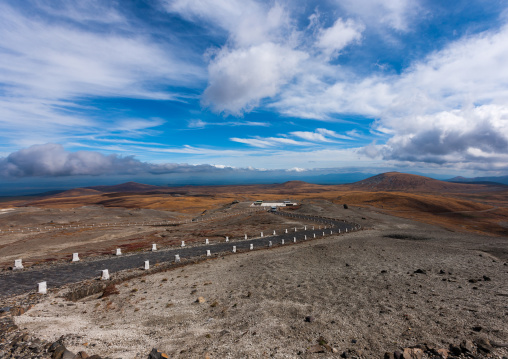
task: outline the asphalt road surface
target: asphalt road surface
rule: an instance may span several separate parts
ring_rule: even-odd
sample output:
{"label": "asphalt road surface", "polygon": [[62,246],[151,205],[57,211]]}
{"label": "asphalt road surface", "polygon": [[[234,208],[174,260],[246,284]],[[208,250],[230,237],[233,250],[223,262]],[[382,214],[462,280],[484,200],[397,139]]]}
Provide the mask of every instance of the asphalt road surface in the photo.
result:
{"label": "asphalt road surface", "polygon": [[[9,273],[0,275],[0,297],[7,297],[21,294],[37,289],[37,283],[46,281],[48,288],[52,288],[67,284],[100,277],[102,270],[107,269],[110,274],[124,270],[143,267],[144,261],[148,260],[151,266],[157,263],[174,262],[176,253],[183,259],[199,258],[206,255],[206,251],[210,250],[212,255],[225,252],[231,252],[234,245],[238,252],[249,250],[252,243],[255,249],[262,247],[268,247],[270,240],[273,246],[281,245],[283,239],[286,246],[293,243],[295,237],[298,242],[303,241],[306,235],[308,240],[312,240],[315,234],[316,238],[322,237],[323,233],[327,236],[345,233],[358,229],[357,225],[334,219],[304,215],[282,212],[274,212],[274,215],[278,215],[317,222],[312,231],[312,226],[307,226],[307,230],[301,228],[296,231],[288,228],[288,233],[282,233],[275,235],[267,235],[263,237],[244,240],[238,240],[174,249],[162,250],[117,256],[99,260],[72,262],[48,267],[32,268],[25,270],[14,271]],[[323,230],[324,226],[328,228]],[[318,229],[320,225],[322,229]]]}

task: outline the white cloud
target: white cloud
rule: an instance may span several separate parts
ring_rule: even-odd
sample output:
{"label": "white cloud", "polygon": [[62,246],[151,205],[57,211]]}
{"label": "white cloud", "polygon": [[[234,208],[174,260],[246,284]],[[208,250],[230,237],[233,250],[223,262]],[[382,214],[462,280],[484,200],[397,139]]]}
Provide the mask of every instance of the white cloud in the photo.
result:
{"label": "white cloud", "polygon": [[233,47],[247,47],[261,44],[265,42],[280,40],[290,31],[290,22],[289,15],[284,7],[280,4],[276,2],[271,6],[258,1],[248,0],[210,0],[206,1],[198,0],[165,0],[166,9],[171,12],[177,13],[187,19],[195,21],[204,21],[214,26],[218,26],[229,33],[229,41]]}
{"label": "white cloud", "polygon": [[290,132],[290,135],[304,139],[309,141],[322,142],[331,142],[331,140],[326,138],[323,134],[314,132],[306,131],[292,131],[294,132]]}
{"label": "white cloud", "polygon": [[354,15],[361,19],[368,26],[381,27],[386,27],[401,31],[407,31],[411,20],[416,16],[425,16],[425,12],[419,4],[419,0],[336,0],[337,5],[348,12],[349,14]]}
{"label": "white cloud", "polygon": [[[352,20],[339,18],[329,28],[323,28],[315,16],[311,26],[302,30],[292,16],[289,4],[285,7],[278,2],[268,3],[253,1],[232,1],[214,0],[207,2],[196,0],[167,0],[166,5],[167,9],[193,21],[204,21],[212,27],[219,27],[228,34],[228,42],[219,49],[214,48],[207,52],[210,56],[208,86],[204,93],[203,102],[217,112],[238,115],[248,112],[260,104],[263,99],[273,100],[287,92],[292,90],[291,84],[301,87],[320,82],[319,76],[336,75],[338,68],[328,62],[339,55],[344,47],[359,42],[364,26]],[[291,115],[289,109],[286,114]]]}
{"label": "white cloud", "polygon": [[213,107],[216,111],[240,114],[245,110],[249,110],[258,105],[261,99],[277,95],[281,87],[290,81],[298,71],[299,64],[308,57],[305,53],[273,43],[268,42],[263,44],[247,48],[235,49],[223,48],[221,51],[209,65],[209,85],[204,94],[204,103]]}
{"label": "white cloud", "polygon": [[344,21],[339,17],[331,27],[325,29],[321,29],[318,36],[316,45],[324,52],[327,57],[336,57],[341,49],[353,42],[358,42],[361,38],[361,34],[364,29],[364,26],[356,23],[350,19]]}
{"label": "white cloud", "polygon": [[204,129],[209,126],[229,126],[233,127],[242,126],[250,126],[269,127],[270,123],[266,122],[248,121],[233,121],[211,122],[206,122],[198,119],[196,120],[190,120],[188,124],[188,128]]}
{"label": "white cloud", "polygon": [[[315,77],[304,86],[299,83],[291,83],[271,106],[285,115],[331,121],[337,114],[351,113],[377,119],[372,129],[393,137],[383,152],[385,159],[412,160],[426,162],[452,163],[470,161],[472,166],[484,167],[487,161],[497,168],[500,164],[494,164],[495,154],[502,155],[508,153],[505,140],[507,135],[506,114],[508,107],[508,62],[504,61],[508,56],[508,25],[500,29],[462,38],[418,61],[408,68],[401,75],[372,76],[361,79],[336,75],[333,82],[327,77]],[[485,160],[473,153],[489,153]],[[467,142],[474,144],[466,147]]]}
{"label": "white cloud", "polygon": [[312,145],[308,142],[303,142],[290,139],[282,137],[268,137],[240,138],[234,137],[229,139],[232,141],[247,144],[254,147],[265,148],[273,147],[282,145],[286,145],[305,146]]}

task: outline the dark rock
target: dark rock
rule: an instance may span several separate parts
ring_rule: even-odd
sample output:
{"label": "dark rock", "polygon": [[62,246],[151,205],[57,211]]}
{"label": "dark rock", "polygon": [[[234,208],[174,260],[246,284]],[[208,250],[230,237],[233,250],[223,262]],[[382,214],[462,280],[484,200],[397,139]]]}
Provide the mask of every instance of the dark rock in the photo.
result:
{"label": "dark rock", "polygon": [[167,354],[160,351],[155,348],[153,348],[148,357],[148,359],[166,359],[170,357]]}
{"label": "dark rock", "polygon": [[472,341],[470,340],[463,340],[460,345],[462,352],[467,353],[472,353],[474,350],[474,345]]}
{"label": "dark rock", "polygon": [[394,354],[390,352],[385,352],[384,357],[384,359],[395,359]]}
{"label": "dark rock", "polygon": [[468,279],[469,283],[475,283],[478,281],[475,279],[469,279],[469,281]]}
{"label": "dark rock", "polygon": [[416,274],[426,274],[426,271],[422,269],[418,269],[413,272]]}
{"label": "dark rock", "polygon": [[403,359],[403,354],[399,351],[395,351],[394,354],[394,358],[397,359]]}
{"label": "dark rock", "polygon": [[476,332],[480,332],[482,329],[482,327],[480,326],[476,326],[472,327],[472,330]]}
{"label": "dark rock", "polygon": [[66,351],[66,347],[60,344],[54,350],[52,355],[52,359],[62,359],[65,351]]}
{"label": "dark rock", "polygon": [[439,272],[439,274],[446,274],[446,272],[445,271],[441,269]]}
{"label": "dark rock", "polygon": [[483,280],[486,281],[491,281],[491,278],[485,275],[483,275]]}
{"label": "dark rock", "polygon": [[53,352],[60,346],[62,346],[61,342],[57,341],[53,343],[52,343],[48,349],[49,352]]}
{"label": "dark rock", "polygon": [[478,338],[475,342],[479,349],[484,352],[489,353],[493,351],[493,348],[490,342],[487,338]]}
{"label": "dark rock", "polygon": [[310,322],[308,323],[313,322],[314,322],[315,318],[312,316],[306,316],[305,318],[305,322]]}
{"label": "dark rock", "polygon": [[462,350],[459,346],[452,344],[450,344],[449,349],[452,354],[458,356],[462,354]]}
{"label": "dark rock", "polygon": [[90,356],[86,359],[101,359],[103,358],[98,355],[93,355],[91,356]]}

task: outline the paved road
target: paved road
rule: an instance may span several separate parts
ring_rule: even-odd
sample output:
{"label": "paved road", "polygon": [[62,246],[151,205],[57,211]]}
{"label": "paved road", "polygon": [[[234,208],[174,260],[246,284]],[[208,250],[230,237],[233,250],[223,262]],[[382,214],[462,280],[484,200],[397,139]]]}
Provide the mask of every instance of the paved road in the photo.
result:
{"label": "paved road", "polygon": [[[302,228],[295,232],[294,227],[285,233],[247,240],[224,242],[206,245],[133,254],[121,256],[113,256],[109,258],[100,260],[68,263],[50,267],[33,268],[28,270],[11,272],[0,276],[0,297],[6,297],[21,294],[36,289],[39,282],[46,281],[49,288],[77,282],[88,279],[99,278],[103,269],[108,269],[110,274],[127,269],[141,268],[147,259],[151,266],[158,263],[175,261],[175,255],[179,254],[181,259],[197,258],[206,255],[206,251],[210,250],[212,254],[223,252],[231,252],[234,245],[240,251],[249,250],[251,243],[255,248],[267,247],[270,240],[274,246],[280,245],[283,238],[286,244],[291,244],[296,236],[297,241],[303,241],[305,234],[309,240],[314,238],[314,233],[318,239],[324,235],[330,235],[331,230],[336,234],[354,230],[357,225],[333,219],[281,212],[276,212],[275,215],[284,216],[316,222],[314,231],[311,226],[307,226],[307,231]],[[319,230],[319,226],[328,228]]]}

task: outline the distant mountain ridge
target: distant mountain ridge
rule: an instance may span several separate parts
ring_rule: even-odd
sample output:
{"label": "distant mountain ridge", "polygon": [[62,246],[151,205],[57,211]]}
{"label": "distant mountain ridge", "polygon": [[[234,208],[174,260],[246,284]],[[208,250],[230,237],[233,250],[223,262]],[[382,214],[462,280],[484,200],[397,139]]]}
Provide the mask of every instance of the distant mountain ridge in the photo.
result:
{"label": "distant mountain ridge", "polygon": [[476,183],[466,182],[464,178],[461,182],[449,181],[442,181],[423,176],[396,172],[387,172],[370,177],[366,179],[349,184],[320,185],[297,180],[280,183],[244,185],[189,186],[176,187],[152,185],[134,182],[128,182],[115,185],[94,186],[71,189],[47,197],[60,198],[83,197],[96,195],[101,196],[108,194],[173,194],[177,193],[181,195],[216,195],[233,191],[238,193],[253,194],[260,192],[275,194],[290,195],[294,193],[318,193],[331,190],[348,191],[365,191],[376,192],[380,191],[401,192],[441,193],[446,192],[473,192],[494,190],[505,185],[494,183]]}
{"label": "distant mountain ridge", "polygon": [[135,182],[128,182],[116,185],[104,186],[97,186],[86,187],[84,188],[102,192],[143,192],[162,189],[166,187],[164,187],[153,185],[144,184]]}
{"label": "distant mountain ridge", "polygon": [[468,178],[460,176],[458,176],[447,180],[448,182],[463,183],[491,183],[489,184],[498,183],[508,185],[508,176],[500,176],[480,177]]}

